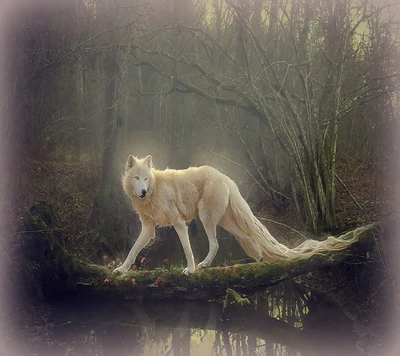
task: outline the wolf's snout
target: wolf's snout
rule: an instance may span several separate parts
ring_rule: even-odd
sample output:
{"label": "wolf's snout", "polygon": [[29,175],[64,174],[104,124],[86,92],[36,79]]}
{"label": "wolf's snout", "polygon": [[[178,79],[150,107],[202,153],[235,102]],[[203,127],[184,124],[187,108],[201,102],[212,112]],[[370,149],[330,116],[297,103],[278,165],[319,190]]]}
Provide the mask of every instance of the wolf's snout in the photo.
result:
{"label": "wolf's snout", "polygon": [[142,197],[146,197],[145,196],[147,192],[144,188],[142,191]]}

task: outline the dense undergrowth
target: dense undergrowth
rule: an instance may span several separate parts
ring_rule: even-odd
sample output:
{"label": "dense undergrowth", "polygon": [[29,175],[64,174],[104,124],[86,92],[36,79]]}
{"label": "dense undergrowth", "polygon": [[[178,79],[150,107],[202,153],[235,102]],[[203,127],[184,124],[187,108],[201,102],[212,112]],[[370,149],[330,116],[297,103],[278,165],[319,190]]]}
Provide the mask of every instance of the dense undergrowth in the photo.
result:
{"label": "dense undergrowth", "polygon": [[86,157],[82,161],[69,160],[62,162],[57,160],[39,161],[27,159],[21,167],[15,183],[15,195],[12,214],[10,218],[15,232],[20,230],[27,213],[32,206],[43,201],[52,206],[56,219],[55,225],[62,233],[63,242],[68,250],[74,253],[77,257],[85,260],[89,259],[93,252],[90,246],[90,232],[87,228],[88,221],[92,208],[95,195],[100,184],[101,174],[101,164]]}

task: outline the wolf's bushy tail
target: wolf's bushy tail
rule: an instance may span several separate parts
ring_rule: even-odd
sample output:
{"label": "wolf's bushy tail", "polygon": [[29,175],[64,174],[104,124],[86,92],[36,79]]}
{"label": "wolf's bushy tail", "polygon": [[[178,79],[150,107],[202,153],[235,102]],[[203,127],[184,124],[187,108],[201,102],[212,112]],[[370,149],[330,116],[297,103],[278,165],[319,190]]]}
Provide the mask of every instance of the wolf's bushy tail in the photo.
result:
{"label": "wolf's bushy tail", "polygon": [[[268,262],[280,260],[295,260],[306,259],[316,254],[320,254],[324,252],[342,250],[348,247],[358,240],[358,234],[354,234],[353,236],[346,240],[330,236],[325,241],[307,240],[295,248],[291,249],[280,243],[270,234],[268,230],[253,214],[249,206],[240,193],[235,183],[232,181],[233,185],[229,183],[230,193],[230,204],[234,218],[239,227],[259,246],[262,252],[263,259]],[[239,239],[238,241],[248,255],[257,260],[257,256],[253,253],[251,248],[247,242]]]}

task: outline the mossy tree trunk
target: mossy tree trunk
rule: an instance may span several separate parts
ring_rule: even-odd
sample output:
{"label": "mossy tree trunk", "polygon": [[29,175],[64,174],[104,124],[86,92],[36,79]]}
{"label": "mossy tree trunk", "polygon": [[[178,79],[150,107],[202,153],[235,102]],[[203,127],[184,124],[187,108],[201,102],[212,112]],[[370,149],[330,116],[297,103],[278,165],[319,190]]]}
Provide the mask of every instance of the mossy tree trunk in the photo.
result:
{"label": "mossy tree trunk", "polygon": [[[146,299],[162,299],[166,298],[207,300],[214,299],[219,300],[224,297],[228,288],[243,293],[253,293],[261,287],[275,285],[283,281],[309,272],[318,269],[337,265],[356,258],[359,263],[369,263],[368,256],[369,252],[373,250],[375,243],[374,239],[379,232],[379,224],[372,224],[353,230],[341,236],[345,239],[350,238],[356,233],[360,240],[347,250],[331,252],[321,255],[317,255],[305,260],[291,261],[281,261],[271,264],[265,262],[257,263],[239,264],[232,266],[205,268],[189,276],[182,275],[182,268],[160,268],[149,270],[130,271],[123,276],[112,274],[110,269],[102,266],[82,265],[82,271],[89,271],[80,274],[74,292],[78,291],[92,294],[105,295],[109,294],[118,297],[141,300]],[[66,293],[64,288],[61,293]]]}
{"label": "mossy tree trunk", "polygon": [[118,145],[120,133],[123,123],[119,113],[118,99],[119,100],[118,84],[117,82],[120,76],[115,50],[111,50],[105,59],[104,68],[106,84],[105,89],[104,139],[102,174],[101,184],[94,202],[89,224],[93,235],[93,241],[98,250],[92,251],[99,256],[102,254],[109,254],[114,257],[122,252],[127,250],[131,247],[132,241],[132,235],[130,233],[133,222],[133,213],[123,193],[120,182],[121,170],[120,160],[118,156]]}

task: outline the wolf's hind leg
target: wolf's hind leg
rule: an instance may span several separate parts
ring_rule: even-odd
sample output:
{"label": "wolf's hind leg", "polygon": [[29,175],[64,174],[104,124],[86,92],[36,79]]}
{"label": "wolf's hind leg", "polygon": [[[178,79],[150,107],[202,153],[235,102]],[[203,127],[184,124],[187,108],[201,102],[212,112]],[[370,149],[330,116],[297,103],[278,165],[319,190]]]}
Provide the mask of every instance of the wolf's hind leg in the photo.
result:
{"label": "wolf's hind leg", "polygon": [[202,268],[210,266],[216,255],[219,247],[216,235],[216,227],[222,217],[225,213],[229,200],[229,188],[224,182],[221,181],[217,182],[211,182],[205,185],[203,196],[198,205],[199,211],[199,217],[205,229],[209,243],[209,251],[205,259],[197,265],[198,268]]}
{"label": "wolf's hind leg", "polygon": [[239,226],[236,222],[232,214],[230,206],[228,207],[226,213],[221,220],[219,224],[236,238],[238,242],[245,251],[247,255],[253,258],[257,261],[260,261],[262,258],[262,253],[261,249]]}
{"label": "wolf's hind leg", "polygon": [[206,224],[203,223],[208,239],[209,243],[209,251],[205,259],[197,265],[198,268],[202,268],[210,266],[215,257],[218,250],[219,246],[216,235],[216,226],[210,227],[206,227]]}

